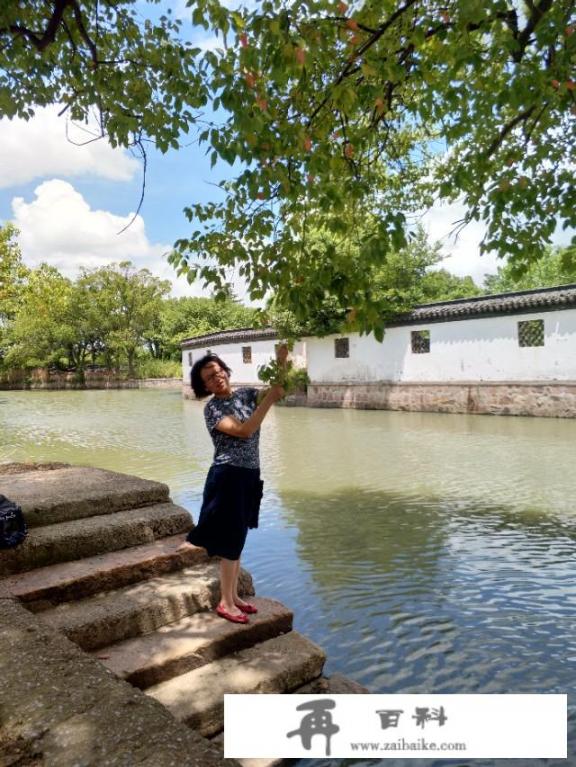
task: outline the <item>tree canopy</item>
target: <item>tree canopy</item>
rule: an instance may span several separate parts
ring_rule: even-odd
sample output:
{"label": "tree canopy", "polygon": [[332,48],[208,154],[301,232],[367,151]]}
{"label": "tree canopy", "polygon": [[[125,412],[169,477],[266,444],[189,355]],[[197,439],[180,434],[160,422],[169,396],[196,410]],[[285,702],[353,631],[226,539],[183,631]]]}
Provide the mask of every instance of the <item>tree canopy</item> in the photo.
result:
{"label": "tree canopy", "polygon": [[8,223],[4,226],[0,226],[0,326],[13,317],[18,307],[18,302],[24,282],[28,276],[29,271],[23,262],[21,252],[17,242],[18,231],[13,224]]}
{"label": "tree canopy", "polygon": [[175,366],[179,371],[181,356],[180,342],[185,338],[217,330],[253,326],[255,311],[230,298],[221,302],[211,298],[167,298],[171,283],[159,279],[145,269],[137,269],[129,261],[93,269],[86,269],[74,280],[66,278],[53,266],[42,264],[36,268],[26,267],[15,239],[17,232],[10,223],[0,227],[0,369],[46,367],[74,369],[81,378],[88,363],[117,370],[126,365],[130,376],[143,373],[154,377],[173,374]]}
{"label": "tree canopy", "polygon": [[[572,154],[576,136],[574,3],[570,0],[532,2],[449,0],[437,3],[426,0],[370,0],[350,5],[322,0],[268,0],[241,14],[231,10],[224,25],[212,1],[202,4],[207,26],[229,32],[224,50],[207,54],[214,105],[229,114],[223,125],[202,134],[214,157],[244,164],[236,179],[223,185],[228,195],[223,203],[190,207],[189,219],[202,225],[179,243],[179,261],[215,281],[220,275],[205,260],[217,253],[220,266],[239,265],[257,297],[272,285],[300,317],[329,295],[354,308],[363,329],[375,329],[387,311],[385,302],[373,302],[369,282],[372,268],[405,243],[417,213],[436,199],[463,200],[467,211],[464,221],[482,220],[488,230],[482,246],[523,265],[537,258],[558,225],[576,226],[576,202]],[[358,259],[339,259],[336,253],[314,247],[308,233],[320,229],[359,241]]]}
{"label": "tree canopy", "polygon": [[[190,235],[178,241],[172,259],[178,271],[222,290],[233,267],[246,279],[253,300],[272,292],[300,319],[327,300],[354,308],[361,330],[380,329],[388,308],[385,297],[376,301],[369,282],[372,269],[408,242],[418,215],[436,199],[463,201],[466,221],[483,221],[487,233],[481,247],[508,257],[521,269],[541,256],[557,227],[576,227],[573,147],[576,139],[576,14],[574,0],[402,0],[366,0],[349,4],[332,0],[264,0],[252,9],[237,10],[215,0],[188,0],[193,22],[221,36],[222,48],[202,53],[182,40],[180,25],[166,14],[155,23],[138,16],[134,0],[100,3],[96,0],[34,0],[29,3],[9,3],[0,8],[0,114],[29,116],[37,104],[58,103],[77,121],[96,108],[101,132],[116,145],[142,147],[148,137],[163,151],[177,146],[193,124],[215,165],[220,159],[235,166],[236,178],[222,183],[224,202],[190,205],[186,212],[194,226]],[[344,235],[358,245],[353,260],[331,246],[330,238]],[[325,231],[327,246],[319,249],[309,232]],[[209,104],[211,111],[198,122],[198,110]]]}
{"label": "tree canopy", "polygon": [[0,8],[0,115],[30,119],[36,107],[58,103],[71,119],[82,122],[97,113],[97,133],[89,140],[106,136],[114,146],[142,146],[142,140],[152,139],[162,151],[177,147],[182,133],[187,131],[197,115],[196,110],[207,103],[207,88],[200,71],[199,50],[182,40],[180,21],[172,18],[170,10],[155,21],[143,18],[135,0],[116,0],[109,2],[94,0],[31,0],[25,3],[5,1]]}
{"label": "tree canopy", "polygon": [[558,286],[576,283],[576,263],[569,248],[556,248],[547,248],[543,256],[537,261],[531,264],[527,270],[520,272],[510,262],[498,267],[497,275],[485,275],[485,289],[488,294],[516,291]]}
{"label": "tree canopy", "polygon": [[[388,251],[379,264],[370,268],[367,281],[369,286],[365,302],[371,306],[377,305],[383,308],[382,318],[383,323],[397,315],[409,311],[417,304],[442,301],[478,295],[482,292],[470,276],[458,277],[439,267],[444,258],[440,243],[431,243],[424,229],[418,225],[411,240],[403,247]],[[272,298],[264,314],[282,337],[293,338],[305,335],[323,335],[349,330],[362,330],[362,325],[357,308],[340,304],[333,296],[327,297],[320,303],[308,309],[305,321],[299,321],[279,295]],[[357,243],[344,240],[333,248],[337,259],[347,258],[353,263],[361,263],[362,259]],[[326,233],[310,234],[317,248],[323,248],[330,239]],[[380,338],[381,330],[378,326],[375,331]]]}

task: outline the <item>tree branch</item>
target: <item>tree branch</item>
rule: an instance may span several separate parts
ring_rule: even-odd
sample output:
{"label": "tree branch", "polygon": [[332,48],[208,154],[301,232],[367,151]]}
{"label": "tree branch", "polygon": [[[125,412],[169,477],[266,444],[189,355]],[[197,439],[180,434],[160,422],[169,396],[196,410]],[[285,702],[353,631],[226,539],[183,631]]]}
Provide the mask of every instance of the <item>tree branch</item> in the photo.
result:
{"label": "tree branch", "polygon": [[26,27],[16,24],[9,25],[7,29],[0,29],[0,32],[7,31],[24,36],[41,52],[52,43],[55,39],[57,31],[62,21],[65,10],[75,0],[54,0],[54,9],[46,28],[41,36]]}
{"label": "tree branch", "polygon": [[487,159],[494,154],[501,145],[508,134],[519,124],[527,120],[534,111],[536,107],[533,105],[519,114],[505,125],[500,132],[498,136],[490,145],[486,151],[484,156]]}
{"label": "tree branch", "polygon": [[314,119],[329,101],[331,90],[338,86],[350,73],[356,60],[366,52],[371,46],[375,44],[391,25],[416,3],[419,0],[407,0],[406,4],[397,9],[378,29],[372,36],[372,37],[359,47],[349,59],[344,68],[332,85],[328,87],[325,97],[313,111],[308,121],[308,126],[310,126]]}
{"label": "tree branch", "polygon": [[144,201],[146,181],[147,163],[147,154],[140,137],[136,142],[141,154],[143,162],[143,174],[141,194],[137,208],[133,216],[126,226],[121,229],[117,234],[119,235],[126,231],[131,226],[138,216]]}
{"label": "tree branch", "polygon": [[95,44],[87,33],[81,11],[76,1],[77,0],[68,0],[71,2],[76,23],[81,36],[90,50],[92,60],[97,66],[98,62],[97,48]]}
{"label": "tree branch", "polygon": [[531,14],[525,27],[517,38],[520,48],[513,56],[516,63],[521,61],[531,36],[533,32],[544,16],[552,7],[554,0],[544,0],[538,5],[530,4]]}
{"label": "tree branch", "polygon": [[49,19],[46,27],[41,35],[20,24],[11,24],[7,27],[0,29],[0,33],[9,31],[15,36],[23,36],[41,53],[55,41],[58,30],[61,26],[67,34],[75,51],[76,47],[64,19],[64,14],[67,8],[72,8],[79,33],[90,51],[92,60],[97,64],[97,47],[88,34],[80,6],[76,0],[54,0],[52,14]]}

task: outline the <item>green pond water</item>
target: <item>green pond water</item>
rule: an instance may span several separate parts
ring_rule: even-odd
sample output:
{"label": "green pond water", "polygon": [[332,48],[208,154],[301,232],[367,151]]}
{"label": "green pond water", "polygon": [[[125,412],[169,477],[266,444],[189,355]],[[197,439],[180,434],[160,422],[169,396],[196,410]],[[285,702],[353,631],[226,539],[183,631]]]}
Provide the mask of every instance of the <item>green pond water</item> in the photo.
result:
{"label": "green pond water", "polygon": [[[328,651],[327,673],[342,672],[377,692],[434,693],[568,693],[571,711],[576,674],[576,579],[576,472],[574,468],[576,421],[566,420],[277,407],[262,428],[261,452],[265,492],[259,529],[250,533],[242,563],[253,575],[258,594],[277,598],[295,610],[295,627]],[[0,461],[64,461],[116,470],[169,483],[173,499],[197,517],[205,474],[211,464],[211,444],[204,425],[202,403],[183,400],[177,391],[132,390],[73,392],[0,392]],[[469,764],[459,760],[358,760],[354,764],[432,765]],[[576,735],[573,712],[569,722],[569,754],[574,752]],[[518,760],[473,760],[470,765],[518,764]],[[344,764],[344,760],[304,760],[306,765]],[[563,760],[532,760],[521,764],[567,764]]]}

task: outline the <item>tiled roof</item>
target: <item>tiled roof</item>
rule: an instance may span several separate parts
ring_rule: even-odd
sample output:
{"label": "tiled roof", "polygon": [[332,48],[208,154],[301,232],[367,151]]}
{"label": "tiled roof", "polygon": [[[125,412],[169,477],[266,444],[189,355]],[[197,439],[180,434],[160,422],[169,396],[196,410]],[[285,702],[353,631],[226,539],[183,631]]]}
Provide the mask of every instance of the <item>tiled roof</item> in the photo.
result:
{"label": "tiled roof", "polygon": [[215,344],[234,343],[248,341],[255,341],[273,339],[277,338],[277,332],[272,328],[247,328],[243,329],[220,331],[206,334],[186,339],[181,343],[182,349],[209,348],[211,343]]}
{"label": "tiled roof", "polygon": [[435,303],[418,305],[411,312],[397,317],[388,323],[388,326],[397,326],[427,322],[451,321],[501,315],[549,311],[576,307],[576,284],[557,287],[506,293]]}
{"label": "tiled roof", "polygon": [[[557,287],[506,293],[418,305],[411,312],[401,315],[386,323],[388,327],[447,321],[453,321],[502,315],[550,311],[576,307],[576,283]],[[203,347],[209,348],[210,344],[236,343],[246,341],[271,340],[278,337],[274,328],[248,329],[241,329],[215,332],[184,340],[181,345],[183,349],[191,349]]]}

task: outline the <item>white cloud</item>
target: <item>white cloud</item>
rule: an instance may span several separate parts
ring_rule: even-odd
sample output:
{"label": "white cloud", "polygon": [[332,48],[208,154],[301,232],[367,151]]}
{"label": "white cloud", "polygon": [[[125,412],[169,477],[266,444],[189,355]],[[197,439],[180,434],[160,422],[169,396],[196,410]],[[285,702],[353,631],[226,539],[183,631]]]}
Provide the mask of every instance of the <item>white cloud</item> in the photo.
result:
{"label": "white cloud", "polygon": [[123,217],[104,210],[94,210],[71,184],[62,180],[54,179],[40,184],[35,190],[35,199],[28,203],[21,196],[12,200],[13,220],[20,231],[19,241],[25,262],[32,267],[44,262],[54,266],[65,275],[72,278],[76,277],[80,268],[95,268],[114,262],[130,260],[139,268],[147,268],[156,275],[173,283],[173,295],[201,295],[202,291],[199,285],[189,286],[184,278],[177,279],[175,271],[167,262],[165,256],[171,245],[160,243],[151,243],[148,239],[143,218],[139,215],[125,232],[118,234],[132,218],[133,214]]}
{"label": "white cloud", "polygon": [[[453,234],[459,222],[463,220],[466,210],[462,203],[446,204],[437,203],[422,217],[421,222],[432,241],[440,241],[443,247],[443,252],[446,256],[439,266],[454,274],[461,276],[470,275],[479,286],[483,283],[486,274],[496,274],[498,266],[504,266],[506,259],[498,257],[496,253],[480,254],[480,243],[486,231],[484,223],[472,221],[459,231],[457,236]],[[551,239],[553,245],[567,246],[572,236],[576,236],[576,229],[563,230],[559,225]]]}
{"label": "white cloud", "polygon": [[484,275],[496,273],[498,265],[503,265],[503,260],[498,258],[494,253],[480,255],[480,243],[485,233],[485,226],[480,222],[472,221],[459,231],[457,237],[454,232],[465,213],[465,207],[460,204],[442,204],[438,203],[422,216],[421,222],[432,241],[440,241],[445,258],[440,266],[452,273],[461,276],[470,275],[478,285],[483,283]]}
{"label": "white cloud", "polygon": [[58,108],[38,108],[35,117],[27,121],[16,118],[12,120],[0,119],[0,188],[6,188],[48,176],[76,177],[83,175],[91,175],[116,181],[129,181],[139,170],[139,162],[124,150],[112,148],[105,138],[78,147],[72,141],[85,142],[94,134],[86,132],[89,128],[68,123],[69,141],[66,135],[66,116],[58,117]]}

